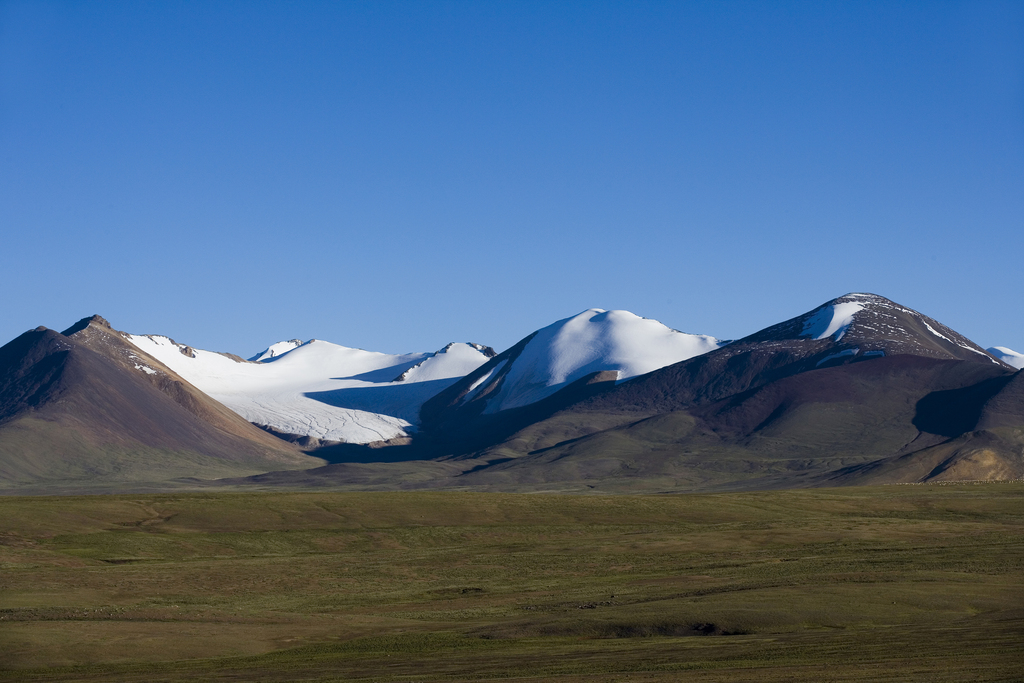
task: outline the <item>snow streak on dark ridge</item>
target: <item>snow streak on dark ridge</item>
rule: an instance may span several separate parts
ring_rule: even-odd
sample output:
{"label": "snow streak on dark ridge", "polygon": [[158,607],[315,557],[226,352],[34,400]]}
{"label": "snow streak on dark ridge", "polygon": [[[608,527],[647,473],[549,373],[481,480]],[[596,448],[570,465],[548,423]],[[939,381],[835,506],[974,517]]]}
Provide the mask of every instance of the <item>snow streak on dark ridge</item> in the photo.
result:
{"label": "snow streak on dark ridge", "polygon": [[805,314],[768,328],[742,340],[747,343],[799,340],[830,340],[837,348],[837,352],[846,355],[865,357],[904,354],[946,359],[985,359],[997,364],[1001,363],[973,342],[933,319],[881,296],[868,293],[852,293],[832,300]]}

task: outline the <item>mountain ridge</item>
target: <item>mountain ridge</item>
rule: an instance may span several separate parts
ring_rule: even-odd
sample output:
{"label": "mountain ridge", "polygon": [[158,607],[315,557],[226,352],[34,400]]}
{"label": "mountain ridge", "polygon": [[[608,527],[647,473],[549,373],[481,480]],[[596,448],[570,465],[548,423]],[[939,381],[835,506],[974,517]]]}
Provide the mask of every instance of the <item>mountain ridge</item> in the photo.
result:
{"label": "mountain ridge", "polygon": [[[517,473],[536,484],[556,485],[555,469],[562,468],[565,478],[592,473],[603,458],[607,472],[629,472],[671,459],[677,474],[703,472],[702,486],[730,486],[717,481],[709,469],[740,458],[747,469],[762,470],[758,485],[768,486],[780,477],[792,483],[821,481],[836,467],[853,467],[885,457],[903,457],[910,443],[919,451],[959,439],[970,442],[979,420],[958,415],[965,410],[981,410],[974,398],[990,390],[998,396],[1015,370],[935,320],[876,295],[855,294],[844,296],[703,355],[643,375],[576,402],[480,450],[476,457],[496,464],[465,475],[465,482],[511,481]],[[1002,435],[986,431],[987,455],[998,471],[1023,473],[1024,435],[1024,410],[1010,399]],[[814,444],[822,453],[845,449],[847,462],[808,453],[796,470],[791,457],[776,453],[771,445],[785,442],[798,451],[802,444]],[[819,434],[815,425],[831,424],[832,433]],[[762,401],[774,392],[791,398]],[[864,438],[876,440],[875,451],[864,446]],[[565,469],[577,461],[578,469]]]}
{"label": "mountain ridge", "polygon": [[[590,309],[537,330],[499,354],[479,344],[452,343],[433,353],[390,355],[343,347],[319,340],[278,342],[250,359],[192,348],[163,336],[122,334],[99,316],[83,319],[60,333],[40,327],[0,348],[0,483],[164,481],[190,474],[193,486],[308,486],[501,490],[694,491],[1024,477],[1024,376],[1008,362],[1015,353],[1002,346],[987,350],[930,317],[875,294],[851,293],[731,342],[683,333],[625,311]],[[332,442],[331,419],[353,414],[362,436]],[[301,444],[314,461],[277,437]]]}

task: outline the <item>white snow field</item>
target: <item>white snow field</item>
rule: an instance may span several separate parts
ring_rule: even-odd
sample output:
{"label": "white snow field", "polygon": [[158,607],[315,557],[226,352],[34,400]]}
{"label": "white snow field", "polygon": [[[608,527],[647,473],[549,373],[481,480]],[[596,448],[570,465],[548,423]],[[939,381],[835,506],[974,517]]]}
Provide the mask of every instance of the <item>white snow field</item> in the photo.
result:
{"label": "white snow field", "polygon": [[498,366],[472,388],[471,395],[476,396],[489,384],[500,381],[501,385],[488,400],[484,413],[492,413],[533,403],[549,396],[571,383],[591,373],[599,371],[617,371],[619,382],[710,351],[723,346],[720,341],[710,336],[689,334],[672,329],[655,320],[643,318],[624,310],[589,309],[573,317],[558,321],[538,331],[519,355],[511,361],[505,373]]}
{"label": "white snow field", "polygon": [[189,382],[251,422],[290,434],[315,437],[320,440],[368,443],[403,436],[414,429],[420,406],[429,398],[489,360],[478,345],[453,343],[435,354],[421,353],[394,355],[366,351],[314,340],[295,346],[295,342],[276,343],[257,356],[262,362],[239,361],[218,353],[189,348],[166,337],[153,335],[127,335],[128,340],[141,350],[152,355]]}
{"label": "white snow field", "polygon": [[1024,354],[1019,353],[1007,347],[993,347],[986,349],[989,353],[1011,366],[1019,370],[1024,368]]}

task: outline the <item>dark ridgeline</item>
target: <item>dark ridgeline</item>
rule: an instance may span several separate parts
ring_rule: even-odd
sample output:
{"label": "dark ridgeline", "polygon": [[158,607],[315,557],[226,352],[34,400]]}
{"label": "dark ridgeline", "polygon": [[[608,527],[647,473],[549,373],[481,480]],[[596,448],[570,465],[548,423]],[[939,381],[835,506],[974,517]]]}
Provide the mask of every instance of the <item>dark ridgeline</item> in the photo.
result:
{"label": "dark ridgeline", "polygon": [[617,384],[613,372],[594,373],[531,405],[488,413],[487,407],[533,334],[427,401],[421,411],[421,428],[410,443],[379,448],[346,444],[315,451],[335,464],[301,472],[303,454],[249,424],[125,341],[100,318],[87,319],[61,334],[42,328],[28,332],[0,350],[0,479],[9,482],[142,478],[151,462],[150,481],[188,470],[188,458],[196,458],[193,475],[210,478],[217,467],[263,470],[264,474],[223,483],[364,488],[474,488],[478,489],[648,491],[725,490],[946,480],[1019,478],[1024,474],[1024,378],[974,343],[931,318],[874,294],[850,294],[711,352]]}

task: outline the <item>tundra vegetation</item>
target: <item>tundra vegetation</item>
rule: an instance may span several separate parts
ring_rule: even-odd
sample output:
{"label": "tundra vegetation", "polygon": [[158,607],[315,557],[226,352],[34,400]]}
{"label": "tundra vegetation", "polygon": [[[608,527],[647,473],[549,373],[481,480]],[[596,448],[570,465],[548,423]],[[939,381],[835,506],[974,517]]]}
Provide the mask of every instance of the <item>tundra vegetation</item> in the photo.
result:
{"label": "tundra vegetation", "polygon": [[232,492],[0,498],[0,681],[335,680],[410,681],[512,679],[571,681],[1018,680],[1024,660],[1024,482],[1002,482],[680,495],[615,496],[429,492]]}

